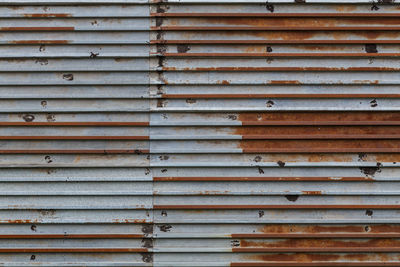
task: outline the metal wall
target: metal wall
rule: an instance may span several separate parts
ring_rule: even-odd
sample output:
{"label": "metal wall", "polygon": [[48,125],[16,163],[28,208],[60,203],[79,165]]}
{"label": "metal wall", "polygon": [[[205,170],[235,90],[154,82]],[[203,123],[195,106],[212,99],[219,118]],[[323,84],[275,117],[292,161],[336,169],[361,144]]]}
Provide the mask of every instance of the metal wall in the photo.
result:
{"label": "metal wall", "polygon": [[400,75],[400,5],[390,1],[264,1],[200,1],[190,0],[148,1],[37,1],[3,1],[0,10],[0,263],[7,266],[299,266],[400,266]]}

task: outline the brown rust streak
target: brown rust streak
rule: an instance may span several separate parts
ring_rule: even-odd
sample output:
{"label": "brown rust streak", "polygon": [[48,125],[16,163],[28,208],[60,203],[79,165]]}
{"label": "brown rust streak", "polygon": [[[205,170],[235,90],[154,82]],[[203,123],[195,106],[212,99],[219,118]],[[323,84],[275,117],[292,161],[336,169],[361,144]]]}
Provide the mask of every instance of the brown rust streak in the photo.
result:
{"label": "brown rust streak", "polygon": [[142,149],[138,150],[122,150],[112,149],[96,150],[92,150],[88,149],[86,150],[0,150],[0,154],[133,154],[144,153],[148,153],[151,151]]}
{"label": "brown rust streak", "polygon": [[148,249],[144,248],[12,248],[14,249],[8,248],[0,248],[0,253],[92,253],[90,252],[97,253],[121,253],[132,252],[143,253],[148,252]]}
{"label": "brown rust streak", "polygon": [[36,18],[55,18],[65,18],[70,17],[73,15],[66,13],[26,13],[21,15],[25,16],[23,17]]}
{"label": "brown rust streak", "polygon": [[0,239],[115,239],[131,239],[142,238],[146,236],[139,234],[7,234],[5,235],[0,235]]}
{"label": "brown rust streak", "polygon": [[[293,94],[287,93],[289,94],[163,94],[162,97],[168,99],[188,99],[186,98],[195,99],[210,99],[243,98],[307,98],[305,99],[312,98],[400,98],[400,94]],[[289,84],[288,81],[283,81],[279,83],[279,81],[273,81],[273,84],[284,84]]]}
{"label": "brown rust streak", "polygon": [[149,122],[0,122],[0,126],[78,126],[76,127],[85,126],[107,126],[111,127],[118,126],[149,126]]}
{"label": "brown rust streak", "polygon": [[286,72],[304,72],[308,71],[323,72],[358,72],[380,72],[399,71],[400,68],[392,67],[342,67],[338,68],[334,67],[187,67],[183,68],[169,67],[163,67],[162,70],[165,71],[178,71],[176,70],[185,71],[255,71],[255,72],[259,71]]}
{"label": "brown rust streak", "polygon": [[374,181],[374,179],[370,177],[154,177],[153,180],[159,182],[183,181],[217,181],[215,182],[222,181],[295,181],[293,182],[300,181],[341,181],[345,182],[348,181]]}
{"label": "brown rust streak", "polygon": [[244,126],[240,127],[232,127],[232,131],[231,134],[236,135],[241,135],[243,139],[396,139],[400,138],[399,132],[400,128],[397,126],[322,126],[278,126],[274,127],[258,126]]}
{"label": "brown rust streak", "polygon": [[219,26],[162,26],[158,27],[154,26],[149,29],[153,31],[396,31],[400,30],[400,27],[396,26],[390,26],[385,27],[381,26],[357,26],[359,27],[351,26],[322,27],[315,26],[313,27],[299,27],[291,26],[293,27],[273,26],[268,27],[262,26],[243,26],[239,27]]}
{"label": "brown rust streak", "polygon": [[366,111],[346,112],[339,111],[331,112],[326,112],[321,111],[317,112],[254,112],[238,113],[238,120],[242,122],[242,125],[298,125],[400,125],[400,113],[396,112],[364,112]]}
{"label": "brown rust streak", "polygon": [[243,153],[255,153],[264,152],[279,153],[283,152],[290,153],[307,152],[311,153],[320,152],[333,152],[350,153],[348,152],[356,153],[360,152],[389,153],[387,152],[396,153],[400,153],[400,140],[382,140],[376,143],[373,139],[369,140],[364,139],[362,140],[338,140],[332,139],[330,140],[286,140],[284,143],[279,140],[244,140],[238,142],[238,148],[242,149]]}
{"label": "brown rust streak", "polygon": [[16,44],[67,44],[70,42],[67,40],[14,40],[16,41],[12,41],[9,43]]}
{"label": "brown rust streak", "polygon": [[233,249],[234,252],[240,252],[236,250],[242,250],[248,247],[248,251],[253,250],[255,253],[254,248],[264,248],[266,253],[270,249],[281,249],[288,252],[296,251],[303,252],[323,251],[332,252],[348,252],[363,251],[368,252],[372,251],[377,252],[390,251],[394,252],[400,248],[400,242],[398,239],[388,238],[379,238],[363,240],[350,240],[352,241],[337,239],[316,239],[304,237],[303,238],[293,239],[286,239],[275,241],[270,240],[268,241],[256,241],[244,239],[240,240],[240,247]]}
{"label": "brown rust streak", "polygon": [[365,225],[313,225],[279,224],[268,224],[258,228],[258,232],[265,234],[279,234],[277,235],[285,234],[299,234],[303,235],[316,234],[357,234],[381,234],[400,235],[400,224],[387,224],[367,225],[368,227],[367,229]]}
{"label": "brown rust streak", "polygon": [[167,57],[262,57],[266,58],[293,57],[308,57],[306,58],[313,57],[365,57],[369,58],[374,57],[400,57],[400,53],[164,53],[163,55]]}
{"label": "brown rust streak", "polygon": [[154,209],[161,210],[221,210],[228,209],[226,210],[247,209],[339,209],[343,210],[362,209],[400,209],[400,205],[154,205]]}
{"label": "brown rust streak", "polygon": [[0,136],[0,140],[148,140],[151,138],[148,136]]}
{"label": "brown rust streak", "polygon": [[151,40],[150,43],[153,44],[348,44],[366,44],[370,43],[375,44],[399,44],[400,40],[306,40],[301,40]]}
{"label": "brown rust streak", "polygon": [[73,27],[0,27],[0,31],[73,31],[76,29]]}
{"label": "brown rust streak", "polygon": [[377,238],[400,238],[400,233],[382,233],[378,234],[362,233],[309,233],[297,234],[295,233],[291,234],[272,233],[268,234],[231,234],[231,237],[237,239],[243,238],[252,239],[265,239],[269,238],[274,239],[286,239],[290,238],[295,239],[300,239],[311,238],[315,239],[328,238],[344,238],[349,239],[370,238],[368,239]]}
{"label": "brown rust streak", "polygon": [[[259,262],[233,262],[229,265],[232,267],[315,267],[334,267],[339,266],[344,267],[342,266],[351,267],[370,267],[393,266],[400,267],[400,261],[389,262],[384,260],[378,261],[359,262],[349,261],[332,262],[328,260],[328,262],[320,262],[322,261],[314,262],[283,262],[279,261]],[[284,254],[278,254],[281,255],[286,255]]]}
{"label": "brown rust streak", "polygon": [[363,17],[372,18],[377,17],[382,18],[380,17],[398,18],[400,14],[398,13],[214,13],[209,13],[151,13],[150,16],[155,17],[196,17],[194,18],[203,17],[252,17],[250,18],[259,17],[296,17],[294,18],[301,17],[310,17],[314,18],[319,17],[351,17],[349,18],[358,17]]}

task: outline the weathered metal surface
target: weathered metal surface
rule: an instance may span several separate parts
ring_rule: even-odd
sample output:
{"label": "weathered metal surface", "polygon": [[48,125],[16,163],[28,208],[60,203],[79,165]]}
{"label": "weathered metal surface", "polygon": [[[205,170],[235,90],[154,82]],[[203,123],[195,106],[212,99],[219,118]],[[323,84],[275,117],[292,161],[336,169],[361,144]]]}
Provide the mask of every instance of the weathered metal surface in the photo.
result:
{"label": "weathered metal surface", "polygon": [[16,0],[0,2],[0,264],[7,266],[345,266],[400,266],[400,132],[400,79],[398,75],[400,51],[400,7],[397,1],[291,1],[115,0],[104,1],[44,0]]}

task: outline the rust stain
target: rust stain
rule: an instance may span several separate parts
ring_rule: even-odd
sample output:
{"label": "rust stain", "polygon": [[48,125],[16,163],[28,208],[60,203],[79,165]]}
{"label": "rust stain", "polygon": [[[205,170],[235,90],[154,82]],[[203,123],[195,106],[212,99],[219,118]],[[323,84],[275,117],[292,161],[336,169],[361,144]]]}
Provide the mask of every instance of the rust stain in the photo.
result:
{"label": "rust stain", "polygon": [[244,240],[240,240],[240,247],[249,248],[247,247],[264,248],[294,248],[305,249],[314,247],[315,248],[381,248],[393,248],[400,247],[400,240],[396,239],[367,239],[352,241],[336,239],[325,239],[305,238],[303,239],[287,239],[275,241],[260,241]]}
{"label": "rust stain", "polygon": [[339,5],[335,7],[335,10],[341,13],[356,11],[358,7],[359,6],[352,4],[354,5]]}
{"label": "rust stain", "polygon": [[268,83],[270,84],[301,84],[301,82],[297,80],[273,80]]}
{"label": "rust stain", "polygon": [[66,13],[46,13],[48,14],[40,13],[26,13],[21,15],[25,16],[23,17],[41,18],[46,18],[50,17],[63,18],[70,17],[73,15]]}
{"label": "rust stain", "polygon": [[70,42],[67,40],[17,40],[15,41],[11,41],[11,43],[16,44],[67,44]]}
{"label": "rust stain", "polygon": [[322,195],[322,191],[303,191],[301,192],[305,195]]}
{"label": "rust stain", "polygon": [[76,29],[73,27],[0,27],[0,31],[73,31]]}

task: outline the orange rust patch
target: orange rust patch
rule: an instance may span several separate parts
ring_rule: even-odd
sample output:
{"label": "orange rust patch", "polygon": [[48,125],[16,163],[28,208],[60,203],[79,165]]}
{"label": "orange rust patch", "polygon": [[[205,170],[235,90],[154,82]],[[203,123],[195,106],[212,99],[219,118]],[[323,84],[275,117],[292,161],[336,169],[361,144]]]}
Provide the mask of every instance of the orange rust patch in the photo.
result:
{"label": "orange rust patch", "polygon": [[301,82],[297,80],[273,80],[268,83],[272,84],[301,84]]}
{"label": "orange rust patch", "polygon": [[302,191],[303,194],[308,195],[322,195],[322,191]]}

